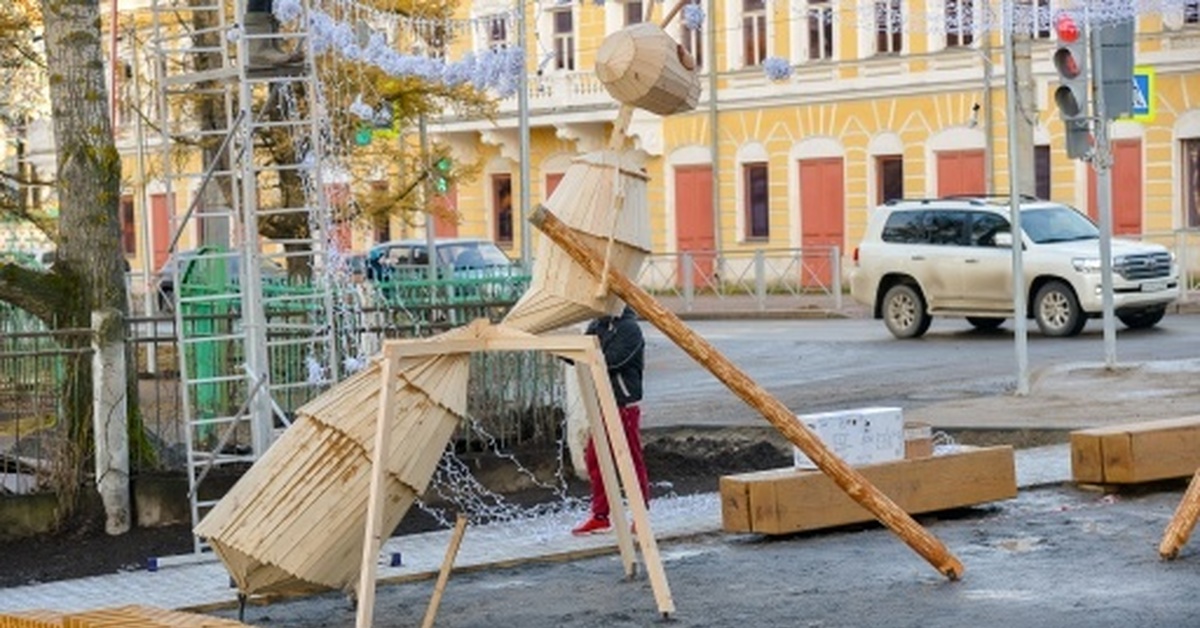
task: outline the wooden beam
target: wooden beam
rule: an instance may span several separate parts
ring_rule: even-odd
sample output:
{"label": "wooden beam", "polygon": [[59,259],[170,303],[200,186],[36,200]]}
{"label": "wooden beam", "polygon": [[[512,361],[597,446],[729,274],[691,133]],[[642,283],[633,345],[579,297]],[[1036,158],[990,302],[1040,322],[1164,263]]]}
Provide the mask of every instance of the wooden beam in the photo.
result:
{"label": "wooden beam", "polygon": [[[721,381],[739,397],[761,413],[770,423],[800,449],[844,491],[871,513],[946,577],[957,580],[963,573],[963,565],[943,544],[850,466],[831,452],[786,406],[739,369],[713,346],[686,326],[679,318],[616,269],[610,269],[607,278],[610,289]],[[597,252],[584,245],[572,230],[542,205],[530,217],[530,222],[591,273],[598,276],[603,270],[603,261]]]}
{"label": "wooden beam", "polygon": [[[649,521],[646,498],[642,493],[641,487],[617,405],[605,362],[601,353],[596,364],[590,369],[595,393],[601,407],[604,425],[620,477],[623,481],[627,498],[637,532],[637,538],[660,613],[665,618],[674,613],[675,608],[655,538]],[[623,517],[613,522],[619,538],[629,533]],[[599,353],[598,345],[595,351]]]}
{"label": "wooden beam", "polygon": [[391,533],[382,531],[384,514],[383,499],[387,453],[389,449],[388,437],[391,425],[395,418],[395,378],[396,358],[393,350],[385,350],[381,373],[381,388],[368,497],[367,512],[363,550],[357,595],[356,628],[370,628],[373,624],[373,616],[377,570],[377,559],[383,535]]}
{"label": "wooden beam", "polygon": [[448,580],[451,569],[461,544],[467,523],[467,518],[464,514],[459,513],[456,520],[456,524],[449,543],[439,574],[431,600],[422,624],[422,628],[432,628],[442,596]]}
{"label": "wooden beam", "polygon": [[[610,510],[610,522],[613,526],[617,539],[626,577],[631,578],[636,574],[636,557],[631,537],[628,531],[623,529],[625,519],[625,510],[621,495],[621,485],[605,425],[606,421],[602,411],[592,372],[601,368],[593,364],[582,365],[577,363],[575,371],[578,379],[582,401],[587,414],[592,442]],[[592,351],[598,351],[595,345],[596,340],[594,336],[587,338],[593,342]],[[604,363],[601,355],[600,364]]]}

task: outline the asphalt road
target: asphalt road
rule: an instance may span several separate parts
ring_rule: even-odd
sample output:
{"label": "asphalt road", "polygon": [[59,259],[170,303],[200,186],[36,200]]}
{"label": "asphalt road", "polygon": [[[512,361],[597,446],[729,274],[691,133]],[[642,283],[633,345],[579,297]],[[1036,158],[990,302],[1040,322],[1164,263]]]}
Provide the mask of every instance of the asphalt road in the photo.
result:
{"label": "asphalt road", "polygon": [[[865,319],[824,319],[814,320],[694,321],[688,325],[764,388],[798,414],[872,405],[891,405],[914,411],[939,404],[1012,396],[1017,384],[1016,349],[1011,320],[997,331],[979,332],[962,320],[936,319],[928,334],[917,340],[895,340],[880,321]],[[708,426],[762,425],[762,419],[712,375],[648,323],[643,322],[648,343],[644,424],[648,428],[685,425]],[[1116,345],[1117,367],[1128,367],[1154,361],[1184,361],[1196,358],[1200,340],[1200,315],[1169,315],[1158,327],[1148,330],[1123,330],[1118,322]],[[1027,349],[1030,381],[1043,384],[1046,374],[1073,367],[1103,367],[1106,358],[1101,321],[1090,321],[1083,334],[1073,338],[1042,337],[1033,326],[1028,335]]]}

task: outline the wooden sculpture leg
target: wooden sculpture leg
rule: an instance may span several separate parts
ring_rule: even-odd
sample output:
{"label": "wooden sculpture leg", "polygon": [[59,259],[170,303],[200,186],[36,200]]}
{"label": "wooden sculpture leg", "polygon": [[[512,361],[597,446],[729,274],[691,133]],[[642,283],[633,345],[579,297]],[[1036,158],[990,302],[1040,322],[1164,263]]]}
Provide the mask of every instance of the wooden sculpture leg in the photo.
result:
{"label": "wooden sculpture leg", "polygon": [[579,379],[579,387],[588,416],[590,432],[610,508],[610,519],[613,523],[626,576],[633,577],[636,567],[636,557],[629,531],[624,529],[625,511],[621,496],[621,487],[606,431],[605,424],[591,372],[600,368],[591,364],[578,362],[575,369]]}
{"label": "wooden sculpture leg", "polygon": [[376,560],[384,536],[391,531],[383,532],[383,487],[385,480],[385,461],[391,425],[395,419],[396,410],[394,377],[396,373],[396,358],[385,349],[380,377],[381,385],[367,507],[367,519],[364,534],[364,541],[357,595],[356,626],[360,628],[368,628],[373,625],[373,614],[375,599],[376,571]]}
{"label": "wooden sculpture leg", "polygon": [[1159,548],[1159,555],[1167,561],[1176,558],[1182,546],[1186,544],[1200,516],[1200,470],[1198,470],[1192,479],[1175,513],[1166,530]]}
{"label": "wooden sculpture leg", "polygon": [[[603,365],[604,361],[597,347],[596,352],[599,359],[590,370],[595,394],[598,398],[603,422],[620,477],[624,486],[633,520],[637,528],[637,538],[660,613],[664,616],[674,613],[675,609],[657,545],[649,520],[645,497],[642,492],[609,378]],[[625,526],[624,516],[612,521],[620,543],[627,542],[629,531]],[[611,502],[618,493],[610,490],[608,494]],[[598,454],[600,445],[597,441]]]}
{"label": "wooden sculpture leg", "polygon": [[452,568],[462,541],[467,523],[467,517],[459,512],[456,522],[439,574],[433,593],[422,624],[422,628],[432,628]]}

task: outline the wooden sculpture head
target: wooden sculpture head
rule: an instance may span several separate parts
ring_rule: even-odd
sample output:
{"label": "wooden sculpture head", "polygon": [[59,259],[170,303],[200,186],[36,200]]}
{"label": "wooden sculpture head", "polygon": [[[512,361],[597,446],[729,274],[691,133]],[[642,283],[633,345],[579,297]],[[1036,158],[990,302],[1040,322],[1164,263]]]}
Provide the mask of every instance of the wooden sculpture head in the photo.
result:
{"label": "wooden sculpture head", "polygon": [[596,69],[597,75],[611,96],[622,104],[640,108],[663,116],[695,109],[700,91],[700,83],[693,58],[660,26],[646,21],[628,26],[606,37],[597,54]]}

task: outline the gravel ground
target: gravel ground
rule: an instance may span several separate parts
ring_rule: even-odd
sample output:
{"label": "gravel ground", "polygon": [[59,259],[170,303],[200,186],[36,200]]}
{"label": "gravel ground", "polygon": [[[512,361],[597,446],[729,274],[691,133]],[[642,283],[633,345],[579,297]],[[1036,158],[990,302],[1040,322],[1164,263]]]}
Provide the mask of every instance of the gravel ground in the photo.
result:
{"label": "gravel ground", "polygon": [[[821,628],[875,626],[904,627],[1176,627],[1200,625],[1200,606],[1191,595],[1200,585],[1200,550],[1187,547],[1176,562],[1160,562],[1155,548],[1184,488],[1178,483],[1135,494],[1107,495],[1061,486],[1022,491],[1018,499],[919,519],[963,561],[966,571],[961,581],[948,581],[886,530],[873,526],[776,538],[748,535],[716,534],[662,545],[664,562],[677,612],[663,623],[646,579],[624,580],[617,555],[452,575],[438,611],[438,625],[462,627],[520,626],[530,628],[570,626],[603,628],[647,625],[791,627]],[[355,611],[342,595],[327,595],[247,608],[245,620],[256,625],[304,628],[351,626]],[[379,588],[375,617],[379,628],[420,625],[434,585],[427,581]],[[218,614],[236,618],[232,609]]]}

